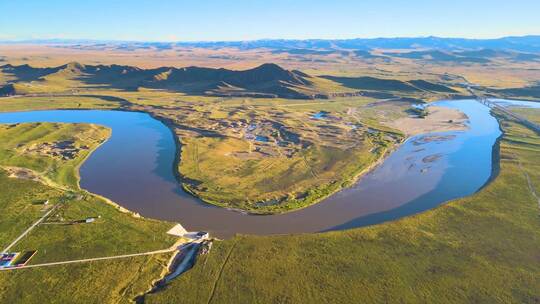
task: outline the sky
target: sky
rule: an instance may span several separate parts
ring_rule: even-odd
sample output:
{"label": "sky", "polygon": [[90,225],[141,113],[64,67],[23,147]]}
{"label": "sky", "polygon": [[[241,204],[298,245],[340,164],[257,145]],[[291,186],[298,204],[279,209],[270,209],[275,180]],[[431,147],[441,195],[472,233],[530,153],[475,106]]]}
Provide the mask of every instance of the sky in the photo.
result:
{"label": "sky", "polygon": [[437,36],[444,37],[487,38],[540,34],[540,1],[536,0],[358,0],[178,0],[86,0],[0,0],[0,40],[53,39],[135,40],[142,41],[215,41],[269,39],[306,39],[313,38],[328,39]]}

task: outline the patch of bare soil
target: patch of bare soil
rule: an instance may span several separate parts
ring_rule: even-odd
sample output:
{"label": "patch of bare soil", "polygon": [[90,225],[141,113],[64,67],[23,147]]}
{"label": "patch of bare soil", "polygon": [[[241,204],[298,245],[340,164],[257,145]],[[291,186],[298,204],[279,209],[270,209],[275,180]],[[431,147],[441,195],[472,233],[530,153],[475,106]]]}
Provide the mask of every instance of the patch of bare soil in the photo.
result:
{"label": "patch of bare soil", "polygon": [[53,142],[51,143],[47,142],[31,146],[24,149],[24,152],[32,153],[45,156],[50,156],[61,159],[66,160],[70,160],[76,158],[78,154],[81,150],[86,150],[90,147],[84,146],[80,147],[76,147],[73,141],[61,141],[57,142]]}
{"label": "patch of bare soil", "polygon": [[8,173],[8,177],[13,178],[17,178],[31,180],[35,181],[42,182],[41,178],[38,174],[31,170],[26,168],[7,166],[3,166],[2,168]]}
{"label": "patch of bare soil", "polygon": [[244,151],[237,151],[239,152],[234,152],[228,153],[225,155],[229,156],[229,155],[237,158],[246,160],[251,159],[260,159],[264,157],[265,157],[265,155],[261,153],[257,152],[251,152],[251,153]]}
{"label": "patch of bare soil", "polygon": [[425,118],[411,117],[405,117],[386,123],[390,127],[400,130],[409,136],[420,134],[435,132],[466,130],[467,128],[466,122],[468,118],[465,114],[457,110],[443,107],[433,106],[429,106],[429,113]]}

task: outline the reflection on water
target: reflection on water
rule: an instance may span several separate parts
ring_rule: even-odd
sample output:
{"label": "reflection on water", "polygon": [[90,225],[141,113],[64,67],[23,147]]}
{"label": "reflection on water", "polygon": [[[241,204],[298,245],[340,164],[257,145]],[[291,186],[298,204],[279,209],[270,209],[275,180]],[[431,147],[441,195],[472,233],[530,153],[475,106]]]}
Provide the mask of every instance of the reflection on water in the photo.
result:
{"label": "reflection on water", "polygon": [[353,186],[338,193],[318,204],[288,214],[268,216],[252,216],[208,205],[185,193],[175,180],[173,166],[176,149],[173,136],[168,128],[147,114],[134,112],[88,110],[69,110],[22,112],[0,114],[0,123],[31,122],[39,121],[96,123],[110,127],[113,131],[110,139],[91,155],[81,168],[81,187],[107,197],[127,208],[147,217],[180,222],[189,230],[206,230],[224,238],[235,233],[266,234],[312,232],[358,227],[395,219],[432,208],[446,201],[474,193],[489,179],[491,172],[492,148],[500,133],[497,122],[489,113],[488,108],[472,100],[438,102],[438,105],[459,109],[469,117],[469,131],[434,133],[412,137],[388,157],[383,164],[365,176]]}
{"label": "reflection on water", "polygon": [[540,102],[528,101],[514,100],[494,99],[490,99],[490,101],[498,104],[498,105],[510,107],[517,107],[536,108],[536,109],[540,108]]}

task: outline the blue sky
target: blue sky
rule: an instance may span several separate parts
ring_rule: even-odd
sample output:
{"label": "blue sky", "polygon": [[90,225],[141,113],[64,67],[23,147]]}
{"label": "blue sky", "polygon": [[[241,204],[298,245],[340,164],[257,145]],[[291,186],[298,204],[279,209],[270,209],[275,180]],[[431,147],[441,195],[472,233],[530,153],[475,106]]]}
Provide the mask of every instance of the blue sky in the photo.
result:
{"label": "blue sky", "polygon": [[515,35],[540,34],[540,0],[454,0],[450,1],[436,0],[287,0],[194,0],[190,1],[154,0],[86,0],[0,0],[0,40],[47,39],[52,38],[163,41],[248,40],[268,38],[300,39],[313,38],[349,38],[429,36],[487,38]]}

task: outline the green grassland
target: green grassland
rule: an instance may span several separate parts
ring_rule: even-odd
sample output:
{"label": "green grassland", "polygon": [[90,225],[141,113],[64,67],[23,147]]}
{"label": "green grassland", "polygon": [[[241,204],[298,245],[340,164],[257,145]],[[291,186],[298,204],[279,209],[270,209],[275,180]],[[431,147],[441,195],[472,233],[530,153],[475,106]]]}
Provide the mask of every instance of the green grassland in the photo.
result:
{"label": "green grassland", "polygon": [[32,183],[33,187],[29,187],[28,181],[22,179],[8,178],[6,173],[1,169],[0,178],[2,182],[0,185],[0,207],[2,211],[0,214],[0,243],[2,247],[8,244],[34,222],[43,212],[43,206],[41,202],[58,195],[58,190],[44,186],[39,183]]}
{"label": "green grassland", "polygon": [[[46,176],[50,182],[44,183],[28,179],[9,177],[8,172],[0,169],[0,245],[4,248],[53,206],[57,207],[50,216],[13,247],[10,251],[38,250],[31,264],[128,254],[169,248],[177,240],[165,232],[172,227],[171,223],[135,217],[129,213],[122,212],[104,200],[78,188],[78,166],[97,145],[109,136],[109,130],[99,126],[80,124],[31,123],[14,125],[0,125],[1,150],[0,166],[31,168],[40,175]],[[52,303],[73,303],[77,302],[96,303],[128,302],[136,296],[149,288],[152,281],[158,278],[164,269],[170,254],[152,256],[11,271],[0,272],[0,303],[42,303],[44,299]],[[70,160],[62,159],[54,155],[29,153],[25,148],[37,144],[73,139],[78,147],[85,145],[89,147]],[[73,223],[89,217],[99,217],[93,224],[77,224]],[[50,202],[46,205],[42,204],[46,200]]]}
{"label": "green grassland", "polygon": [[[145,90],[138,92],[127,92],[101,89],[92,91],[92,98],[83,92],[87,102],[80,104],[76,96],[26,96],[2,99],[4,103],[17,102],[6,108],[12,110],[52,108],[57,97],[59,107],[70,108],[116,108],[148,112],[167,123],[177,135],[181,145],[179,168],[181,182],[186,190],[208,202],[221,206],[242,209],[257,213],[271,213],[284,212],[310,205],[348,185],[402,139],[403,135],[385,126],[384,122],[405,116],[410,103],[400,101],[377,103],[377,99],[362,96],[313,101],[281,99],[197,97],[176,93],[152,90]],[[248,125],[262,126],[256,131],[269,135],[270,143],[261,143],[245,137]],[[310,117],[321,110],[330,113],[328,119],[315,120]],[[296,142],[282,139],[282,132],[299,138]],[[243,127],[234,126],[242,122]],[[44,99],[52,102],[43,103]]]}
{"label": "green grassland", "polygon": [[[401,135],[377,123],[383,119],[355,111],[350,110],[374,101],[374,97],[334,98],[318,101],[300,100],[304,103],[282,98],[246,98],[192,95],[185,93],[191,90],[173,86],[174,79],[185,74],[215,82],[213,74],[225,72],[216,70],[194,68],[186,70],[173,69],[158,77],[149,77],[157,70],[143,70],[125,66],[86,66],[75,62],[60,66],[48,68],[34,68],[30,66],[4,66],[1,72],[19,96],[2,99],[2,111],[60,108],[117,108],[147,112],[166,122],[177,135],[182,148],[179,167],[181,181],[185,189],[206,201],[217,205],[264,213],[283,212],[307,206],[318,201],[352,182],[356,177],[384,155],[388,149],[401,140]],[[348,88],[330,80],[285,70],[276,65],[268,64],[242,72],[226,71],[227,79],[248,89],[260,88],[262,93],[289,94],[296,90],[300,96],[320,95],[323,90],[329,96],[334,93],[354,93],[355,88]],[[311,117],[317,110],[332,113],[329,119],[314,121]],[[392,116],[405,115],[401,106],[395,106]],[[261,134],[270,141],[264,144],[253,139]],[[258,127],[253,133],[246,130],[251,124]],[[264,84],[255,84],[251,79],[264,79]],[[152,89],[158,84],[167,88],[160,90]],[[369,129],[376,129],[378,134],[367,133]],[[207,86],[204,82],[193,87]]]}
{"label": "green grassland", "polygon": [[[396,101],[374,106],[375,98],[361,96],[312,101],[271,98],[226,98],[207,96],[190,96],[179,93],[154,90],[143,90],[136,92],[96,89],[91,91],[82,91],[77,95],[21,96],[1,99],[3,110],[28,110],[60,108],[94,108],[145,111],[166,122],[177,135],[182,147],[179,166],[181,181],[187,190],[206,201],[217,205],[247,210],[259,213],[283,212],[312,204],[347,185],[401,139],[402,135],[384,126],[382,122],[405,116],[409,103]],[[245,138],[245,129],[249,124],[261,125],[258,131],[270,136],[271,142],[264,144]],[[275,137],[276,132],[291,134],[299,139],[295,142]],[[329,119],[315,120],[310,117],[321,110],[330,113]],[[369,129],[378,131],[379,135],[368,133]],[[243,123],[244,127],[235,127],[234,123]]]}
{"label": "green grassland", "polygon": [[[230,207],[257,212],[282,212],[307,206],[323,198],[347,185],[363,170],[367,168],[386,152],[386,148],[379,148],[374,154],[368,150],[381,147],[366,140],[357,147],[344,150],[334,147],[312,146],[290,157],[277,156],[273,157],[250,157],[250,144],[245,141],[228,138],[204,138],[188,138],[183,141],[186,147],[182,149],[181,163],[179,169],[183,176],[197,181],[196,187],[186,183],[185,187],[207,202],[226,207]],[[246,158],[230,156],[232,153],[243,153]]]}
{"label": "green grassland", "polygon": [[[196,97],[177,93],[152,90],[129,92],[99,90],[92,93],[98,96],[108,96],[123,100],[127,103],[122,109],[144,111],[165,122],[177,135],[181,150],[179,170],[184,188],[206,201],[217,205],[247,210],[258,213],[281,212],[303,207],[316,202],[351,182],[356,176],[384,155],[385,151],[401,140],[403,135],[385,126],[384,122],[405,116],[410,103],[400,101],[377,103],[376,99],[362,96],[312,101],[271,98],[226,98],[207,96]],[[262,126],[257,131],[269,136],[271,142],[264,144],[246,138],[246,128],[250,125]],[[329,119],[315,120],[310,117],[321,110],[330,113]],[[299,138],[299,142],[284,141],[281,133],[293,134]],[[376,130],[379,134],[368,133],[367,129]],[[294,166],[294,174],[288,169]]]}
{"label": "green grassland", "polygon": [[[374,106],[375,99],[365,97],[337,98],[328,100],[310,101],[278,99],[240,98],[190,100],[182,96],[164,96],[153,103],[151,95],[144,95],[142,109],[167,122],[177,135],[181,145],[179,169],[181,180],[187,190],[207,201],[217,205],[263,213],[283,212],[311,204],[346,185],[402,138],[401,134],[384,126],[383,122],[405,116],[410,103],[405,102],[390,102]],[[268,136],[270,143],[261,143],[245,137],[249,125],[262,126],[255,131]],[[330,113],[328,119],[316,120],[310,117],[321,110]],[[285,132],[291,133],[298,137],[300,142],[282,140]],[[123,97],[139,106],[140,100]],[[367,129],[376,130],[376,134],[370,134]],[[280,145],[280,141],[288,142],[286,146]],[[159,102],[160,108],[153,108]],[[305,197],[301,201],[296,197]]]}
{"label": "green grassland", "polygon": [[[353,98],[339,98],[317,102],[306,102],[278,99],[274,100],[258,99],[227,99],[222,101],[184,102],[175,106],[153,109],[147,105],[143,108],[167,122],[179,138],[181,150],[179,170],[184,188],[207,202],[221,206],[246,210],[256,213],[278,213],[308,206],[349,184],[361,173],[367,169],[403,138],[403,135],[383,125],[384,121],[405,116],[408,103],[397,102],[380,106],[369,106],[373,99],[357,97]],[[322,111],[329,113],[325,119],[313,119],[313,114]],[[253,138],[256,134],[267,138],[267,142],[261,142]]]}
{"label": "green grassland", "polygon": [[[78,167],[95,148],[109,137],[111,131],[104,127],[94,125],[82,124],[31,123],[33,124],[24,124],[0,125],[0,165],[7,166],[22,167],[32,170],[45,179],[57,185],[73,189],[78,189]],[[46,150],[50,145],[61,142],[73,142],[73,148],[77,150],[76,154],[65,160],[62,155],[52,155],[61,153],[61,149],[53,150]]]}
{"label": "green grassland", "polygon": [[511,111],[525,118],[530,121],[535,123],[540,124],[540,109],[528,108],[512,108]]}
{"label": "green grassland", "polygon": [[156,255],[147,257],[136,257],[110,261],[103,261],[62,266],[56,266],[48,268],[28,269],[10,273],[1,273],[0,277],[3,283],[0,289],[0,302],[5,303],[93,303],[97,304],[106,303],[133,303],[134,298],[148,289],[152,280],[158,278],[169,255]]}
{"label": "green grassland", "polygon": [[[100,199],[83,193],[83,197],[79,199],[69,193],[29,180],[10,178],[2,171],[0,175],[0,193],[3,212],[0,216],[0,225],[2,229],[0,236],[1,245],[5,246],[40,217],[44,211],[44,206],[32,203],[46,198],[50,200],[50,204],[61,204],[60,209],[53,214],[47,222],[57,222],[60,216],[65,221],[84,219],[89,216],[102,216],[95,223],[78,225],[44,224],[38,226],[11,250],[13,251],[38,250],[30,264],[135,253],[166,248],[174,244],[174,238],[165,234],[172,224],[153,220],[136,218],[126,213],[120,212]],[[130,302],[134,297],[148,289],[152,281],[159,277],[170,255],[161,255],[84,263],[22,270],[0,272],[0,303],[42,303],[44,298],[51,303],[107,303]],[[29,282],[33,282],[30,289]]]}
{"label": "green grassland", "polygon": [[55,95],[45,95],[43,96],[21,96],[5,98],[0,98],[0,112],[26,111],[39,110],[66,109],[108,109],[117,108],[120,106],[119,102],[111,100],[104,99],[101,97],[93,97],[74,95],[59,96]]}
{"label": "green grassland", "polygon": [[538,252],[540,245],[540,207],[528,184],[538,193],[540,189],[540,136],[515,122],[500,118],[504,132],[500,145],[500,174],[492,183],[473,196],[453,201],[436,209],[396,221],[365,228],[317,234],[285,236],[238,236],[229,240],[216,243],[211,254],[200,258],[196,266],[161,292],[147,296],[146,303],[350,303],[535,303],[540,300],[540,266]]}

